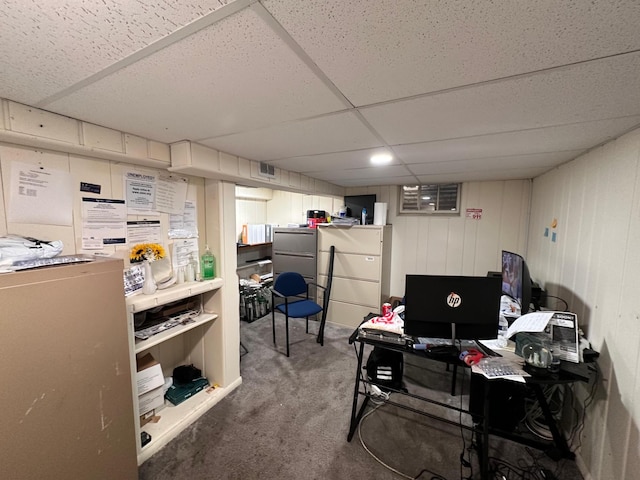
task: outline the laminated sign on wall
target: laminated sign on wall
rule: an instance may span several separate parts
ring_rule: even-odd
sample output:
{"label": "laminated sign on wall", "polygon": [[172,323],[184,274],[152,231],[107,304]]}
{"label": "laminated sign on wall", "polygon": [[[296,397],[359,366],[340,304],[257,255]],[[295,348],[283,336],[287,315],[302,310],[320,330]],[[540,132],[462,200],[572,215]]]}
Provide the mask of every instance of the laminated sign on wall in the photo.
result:
{"label": "laminated sign on wall", "polygon": [[482,208],[467,208],[466,211],[466,217],[478,220],[482,218]]}

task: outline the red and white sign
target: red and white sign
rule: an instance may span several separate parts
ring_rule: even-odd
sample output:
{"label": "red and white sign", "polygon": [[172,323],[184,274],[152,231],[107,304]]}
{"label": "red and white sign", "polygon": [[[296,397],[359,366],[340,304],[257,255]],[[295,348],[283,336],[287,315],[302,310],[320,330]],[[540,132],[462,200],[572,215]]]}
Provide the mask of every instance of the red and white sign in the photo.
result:
{"label": "red and white sign", "polygon": [[480,208],[467,208],[466,211],[466,217],[478,220],[481,219],[482,215],[482,209]]}

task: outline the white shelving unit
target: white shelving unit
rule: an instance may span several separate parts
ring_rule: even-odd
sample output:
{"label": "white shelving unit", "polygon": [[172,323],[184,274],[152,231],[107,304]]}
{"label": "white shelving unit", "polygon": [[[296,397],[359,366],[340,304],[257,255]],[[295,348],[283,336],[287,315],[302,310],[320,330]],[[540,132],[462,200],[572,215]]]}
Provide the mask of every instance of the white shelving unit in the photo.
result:
{"label": "white shelving unit", "polygon": [[[132,374],[132,391],[136,424],[137,456],[139,466],[158,451],[185,428],[221,400],[242,382],[236,365],[231,365],[225,352],[232,348],[234,352],[238,352],[238,345],[227,346],[222,318],[218,314],[221,310],[223,280],[219,278],[198,282],[189,282],[158,291],[152,295],[139,294],[126,299],[128,315],[130,351]],[[176,406],[165,400],[165,406],[156,412],[157,422],[151,422],[140,427],[136,377],[136,358],[150,352],[161,365],[165,377],[171,376],[175,366],[192,364],[202,370],[202,375],[208,379],[211,386]],[[169,329],[142,341],[134,339],[134,314],[149,310],[192,297],[199,297],[204,312],[192,322]],[[151,442],[142,447],[140,437],[141,430],[151,435]]]}

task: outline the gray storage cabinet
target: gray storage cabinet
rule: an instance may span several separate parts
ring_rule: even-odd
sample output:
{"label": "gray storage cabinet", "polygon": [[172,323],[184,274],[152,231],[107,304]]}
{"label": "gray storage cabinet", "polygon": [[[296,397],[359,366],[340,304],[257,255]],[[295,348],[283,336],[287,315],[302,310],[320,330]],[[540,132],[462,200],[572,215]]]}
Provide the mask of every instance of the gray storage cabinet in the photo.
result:
{"label": "gray storage cabinet", "polygon": [[[300,273],[307,281],[317,282],[317,229],[309,228],[292,228],[276,227],[273,233],[272,256],[274,279],[274,283],[280,273],[291,271]],[[312,295],[316,289],[310,289]]]}

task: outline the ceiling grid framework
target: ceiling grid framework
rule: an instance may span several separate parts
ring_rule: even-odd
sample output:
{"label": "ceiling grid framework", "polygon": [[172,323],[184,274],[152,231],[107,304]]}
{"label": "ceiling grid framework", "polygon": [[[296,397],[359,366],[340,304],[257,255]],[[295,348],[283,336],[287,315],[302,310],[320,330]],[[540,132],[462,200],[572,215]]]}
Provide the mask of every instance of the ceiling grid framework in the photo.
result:
{"label": "ceiling grid framework", "polygon": [[[98,0],[45,2],[19,0],[0,0],[0,97],[166,143],[189,140],[232,154],[342,186],[381,185],[532,178],[640,125],[640,1],[612,0],[605,2],[487,2],[483,0],[381,0],[374,2],[351,0],[203,0],[196,2]],[[383,150],[393,154],[391,165],[371,167],[368,157]]]}

